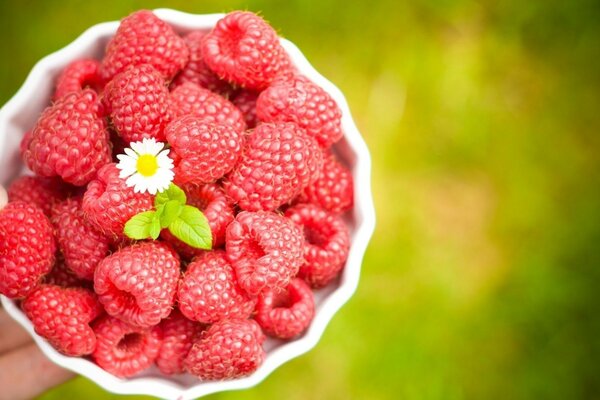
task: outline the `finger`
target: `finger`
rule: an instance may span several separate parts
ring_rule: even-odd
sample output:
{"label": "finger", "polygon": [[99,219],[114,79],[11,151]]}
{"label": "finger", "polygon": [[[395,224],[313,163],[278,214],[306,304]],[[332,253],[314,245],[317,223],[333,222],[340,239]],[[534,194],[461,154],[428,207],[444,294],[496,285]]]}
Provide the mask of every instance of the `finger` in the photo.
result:
{"label": "finger", "polygon": [[7,192],[3,186],[1,184],[0,187],[0,211],[8,202],[8,197]]}
{"label": "finger", "polygon": [[47,359],[35,344],[31,344],[6,354],[0,357],[0,396],[0,400],[22,400],[34,398],[49,389],[74,377],[74,373],[57,366]]}
{"label": "finger", "polygon": [[32,340],[31,336],[1,308],[0,309],[0,356],[4,353],[22,346],[27,343],[30,343]]}

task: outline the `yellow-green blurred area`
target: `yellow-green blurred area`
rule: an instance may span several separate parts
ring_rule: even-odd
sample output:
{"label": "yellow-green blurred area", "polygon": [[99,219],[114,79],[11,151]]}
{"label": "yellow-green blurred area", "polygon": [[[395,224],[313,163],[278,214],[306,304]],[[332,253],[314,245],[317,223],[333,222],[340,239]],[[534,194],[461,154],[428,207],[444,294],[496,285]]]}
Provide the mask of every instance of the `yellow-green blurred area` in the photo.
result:
{"label": "yellow-green blurred area", "polygon": [[[5,102],[16,91],[37,59],[69,43],[88,26],[102,21],[119,19],[138,8],[170,7],[197,13],[211,13],[241,8],[260,12],[281,34],[295,42],[318,69],[342,89],[373,156],[373,191],[378,215],[377,228],[365,258],[360,286],[355,296],[332,321],[317,348],[280,368],[254,389],[208,396],[214,399],[589,399],[600,395],[600,6],[595,0],[501,1],[272,1],[101,1],[5,1],[0,3],[0,101]],[[116,399],[84,378],[78,378],[42,396],[44,400],[71,398]]]}

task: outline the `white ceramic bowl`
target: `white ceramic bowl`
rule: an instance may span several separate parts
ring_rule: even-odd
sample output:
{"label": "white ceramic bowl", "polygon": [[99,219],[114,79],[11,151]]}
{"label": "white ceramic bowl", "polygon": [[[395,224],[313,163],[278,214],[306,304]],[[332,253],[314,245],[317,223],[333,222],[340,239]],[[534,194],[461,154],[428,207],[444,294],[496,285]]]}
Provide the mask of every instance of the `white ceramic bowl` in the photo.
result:
{"label": "white ceramic bowl", "polygon": [[[103,370],[88,359],[64,356],[56,351],[42,338],[35,333],[30,322],[12,301],[2,296],[2,303],[8,313],[30,333],[43,352],[55,363],[90,379],[109,391],[121,394],[142,394],[168,399],[193,399],[215,392],[240,389],[252,387],[261,381],[280,365],[308,351],[316,345],[332,317],[353,294],[358,284],[362,259],[375,225],[375,217],[370,184],[371,161],[369,152],[352,119],[348,105],[341,91],[314,69],[295,45],[282,38],[281,42],[298,70],[327,91],[336,101],[342,111],[342,122],[345,138],[335,146],[336,153],[352,168],[355,185],[355,205],[353,213],[348,219],[351,229],[352,244],[346,265],[340,280],[315,293],[316,315],[308,331],[299,338],[288,342],[268,339],[265,345],[267,356],[264,363],[254,374],[240,379],[216,382],[200,382],[194,377],[186,375],[171,378],[163,376],[154,368],[130,379],[120,379]],[[24,133],[32,127],[43,109],[47,106],[52,93],[55,78],[70,61],[85,57],[100,57],[108,40],[117,30],[119,21],[98,24],[90,28],[68,46],[44,58],[37,63],[18,92],[0,111],[0,184],[5,185],[13,178],[22,173],[27,173],[19,159],[19,143]],[[196,29],[211,29],[224,14],[194,15],[168,9],[159,9],[154,11],[157,16],[170,24],[180,33]]]}

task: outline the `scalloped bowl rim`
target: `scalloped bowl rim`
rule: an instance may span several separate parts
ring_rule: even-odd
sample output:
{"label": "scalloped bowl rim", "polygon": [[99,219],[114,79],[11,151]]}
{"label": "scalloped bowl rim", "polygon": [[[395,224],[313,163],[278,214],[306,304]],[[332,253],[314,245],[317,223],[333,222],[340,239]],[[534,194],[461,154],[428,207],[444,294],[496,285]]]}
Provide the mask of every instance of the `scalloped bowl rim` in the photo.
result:
{"label": "scalloped bowl rim", "polygon": [[[296,66],[301,72],[323,88],[334,98],[342,111],[342,124],[347,144],[356,157],[353,173],[355,184],[355,225],[350,253],[338,287],[323,300],[308,331],[298,339],[286,343],[268,352],[265,361],[255,373],[246,377],[229,381],[207,382],[199,381],[191,387],[184,387],[180,384],[164,378],[150,377],[117,378],[86,359],[64,356],[51,347],[46,341],[35,333],[32,325],[14,302],[1,295],[2,304],[11,317],[26,329],[46,356],[55,363],[90,379],[108,391],[120,394],[149,395],[167,399],[191,399],[222,391],[243,389],[255,386],[282,364],[309,351],[317,344],[331,318],[350,298],[357,288],[362,260],[375,226],[375,215],[370,184],[371,162],[369,151],[352,118],[346,99],[339,89],[315,70],[296,46],[285,38],[280,40]],[[33,68],[21,88],[0,111],[0,133],[9,120],[19,114],[42,80],[58,65],[64,64],[65,60],[72,60],[81,49],[92,45],[102,37],[114,34],[119,24],[119,20],[94,25],[65,47],[41,59]],[[187,29],[210,29],[225,14],[208,14],[194,15],[170,9],[155,9],[155,15],[169,23]],[[5,146],[5,135],[0,135],[0,150]]]}

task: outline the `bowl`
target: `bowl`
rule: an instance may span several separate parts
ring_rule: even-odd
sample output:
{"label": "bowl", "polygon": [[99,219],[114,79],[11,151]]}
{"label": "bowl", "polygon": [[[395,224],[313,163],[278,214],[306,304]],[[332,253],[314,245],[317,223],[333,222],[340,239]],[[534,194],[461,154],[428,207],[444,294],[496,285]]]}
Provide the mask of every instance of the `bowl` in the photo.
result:
{"label": "bowl", "polygon": [[[269,339],[265,342],[266,359],[259,369],[249,376],[229,381],[203,382],[190,375],[167,377],[163,375],[154,367],[128,379],[117,378],[86,359],[62,355],[35,333],[32,325],[14,301],[1,295],[1,301],[9,315],[26,329],[46,356],[58,365],[86,377],[110,392],[121,394],[135,394],[155,396],[166,399],[193,399],[216,392],[249,388],[259,383],[280,365],[307,352],[317,344],[326,327],[334,315],[349,299],[357,288],[363,256],[376,224],[370,184],[371,161],[368,149],[352,119],[346,99],[340,90],[316,71],[310,64],[299,49],[290,41],[281,38],[282,44],[298,70],[329,93],[341,108],[344,138],[336,144],[334,149],[342,161],[352,169],[355,183],[355,207],[347,219],[351,232],[351,248],[343,273],[337,281],[315,292],[316,313],[312,324],[303,335],[292,341]],[[25,132],[33,127],[42,110],[46,107],[51,96],[55,79],[63,68],[73,60],[86,57],[100,57],[109,38],[114,35],[119,25],[118,20],[92,26],[66,47],[45,57],[35,65],[21,88],[0,111],[0,184],[6,185],[18,175],[28,173],[19,158],[19,143]],[[160,18],[170,24],[180,33],[198,29],[210,30],[224,14],[193,15],[169,9],[158,9],[153,12]]]}

